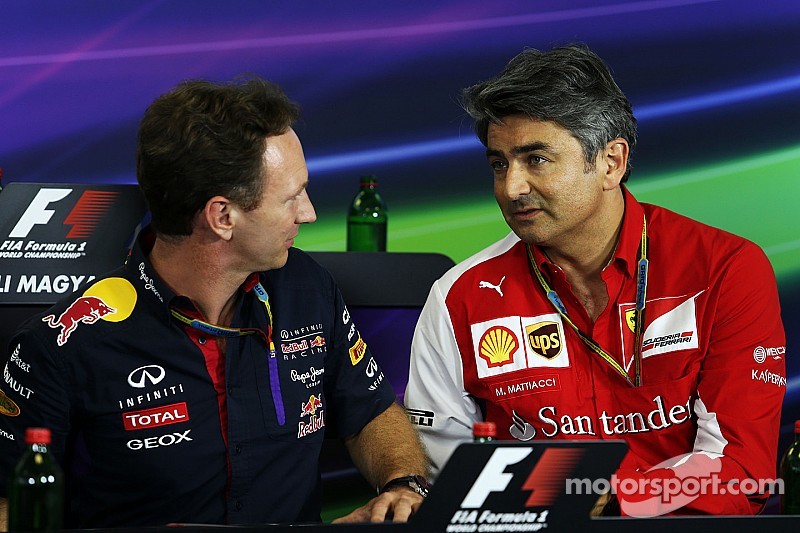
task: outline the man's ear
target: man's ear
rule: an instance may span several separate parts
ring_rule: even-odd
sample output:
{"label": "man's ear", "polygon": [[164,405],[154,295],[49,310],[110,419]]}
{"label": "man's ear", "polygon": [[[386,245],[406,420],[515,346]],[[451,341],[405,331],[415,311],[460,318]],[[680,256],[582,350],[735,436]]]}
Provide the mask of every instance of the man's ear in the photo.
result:
{"label": "man's ear", "polygon": [[609,142],[602,153],[602,156],[605,163],[606,172],[604,178],[603,186],[604,190],[612,190],[618,187],[627,170],[629,151],[629,146],[627,141],[622,138],[616,138]]}
{"label": "man's ear", "polygon": [[235,225],[233,211],[237,208],[228,198],[221,196],[214,196],[206,202],[202,215],[209,229],[219,237],[225,240],[231,240],[233,229]]}

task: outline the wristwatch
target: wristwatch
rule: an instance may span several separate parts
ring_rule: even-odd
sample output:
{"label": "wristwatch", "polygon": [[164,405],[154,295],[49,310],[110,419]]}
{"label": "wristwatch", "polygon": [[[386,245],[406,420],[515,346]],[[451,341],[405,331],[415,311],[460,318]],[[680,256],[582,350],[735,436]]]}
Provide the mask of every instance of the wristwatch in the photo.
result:
{"label": "wristwatch", "polygon": [[410,475],[393,479],[388,482],[379,490],[379,494],[386,492],[396,487],[400,487],[409,488],[418,494],[424,497],[428,495],[430,489],[430,485],[424,476],[418,475]]}

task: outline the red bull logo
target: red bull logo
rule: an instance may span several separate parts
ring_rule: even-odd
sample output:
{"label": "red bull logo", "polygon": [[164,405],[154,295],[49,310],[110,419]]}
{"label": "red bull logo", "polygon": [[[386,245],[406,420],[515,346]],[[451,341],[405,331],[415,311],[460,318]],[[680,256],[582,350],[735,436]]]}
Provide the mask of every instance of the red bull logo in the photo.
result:
{"label": "red bull logo", "polygon": [[322,409],[322,403],[321,399],[316,397],[315,395],[311,395],[308,401],[301,405],[301,417],[304,417],[310,415],[312,416],[316,414],[317,409]]}
{"label": "red bull logo", "polygon": [[325,339],[321,336],[317,335],[314,339],[311,339],[310,344],[311,347],[318,347],[325,346]]}
{"label": "red bull logo", "polygon": [[76,299],[56,320],[55,315],[47,315],[41,320],[52,328],[61,330],[57,339],[57,344],[62,347],[67,341],[72,332],[76,329],[79,323],[92,324],[96,322],[104,316],[114,314],[117,310],[109,306],[101,299],[95,296],[86,296]]}
{"label": "red bull logo", "polygon": [[301,418],[309,415],[310,419],[307,423],[302,420],[298,423],[298,430],[297,437],[301,438],[317,431],[325,426],[324,417],[324,411],[322,408],[322,403],[321,399],[312,394],[307,402],[301,404]]}

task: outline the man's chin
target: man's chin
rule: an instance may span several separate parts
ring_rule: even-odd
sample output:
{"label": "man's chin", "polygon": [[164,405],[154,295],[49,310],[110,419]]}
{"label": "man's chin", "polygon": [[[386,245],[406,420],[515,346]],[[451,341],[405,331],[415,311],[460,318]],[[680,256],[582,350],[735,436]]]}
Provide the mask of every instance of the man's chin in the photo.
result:
{"label": "man's chin", "polygon": [[283,268],[286,264],[288,260],[288,248],[282,252],[284,253],[272,257],[270,263],[261,271],[266,271],[278,269]]}

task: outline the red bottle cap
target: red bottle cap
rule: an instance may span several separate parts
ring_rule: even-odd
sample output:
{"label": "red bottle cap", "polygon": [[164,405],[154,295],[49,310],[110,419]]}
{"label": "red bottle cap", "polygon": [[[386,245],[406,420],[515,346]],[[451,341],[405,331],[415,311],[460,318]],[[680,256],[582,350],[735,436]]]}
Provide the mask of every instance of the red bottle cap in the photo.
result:
{"label": "red bottle cap", "polygon": [[27,428],[25,435],[25,440],[26,444],[50,444],[51,440],[51,431],[47,428]]}
{"label": "red bottle cap", "polygon": [[795,434],[800,434],[800,420],[795,421],[795,425],[794,430]]}
{"label": "red bottle cap", "polygon": [[494,422],[476,422],[473,426],[473,437],[475,438],[496,437],[497,433],[496,430],[496,426]]}

